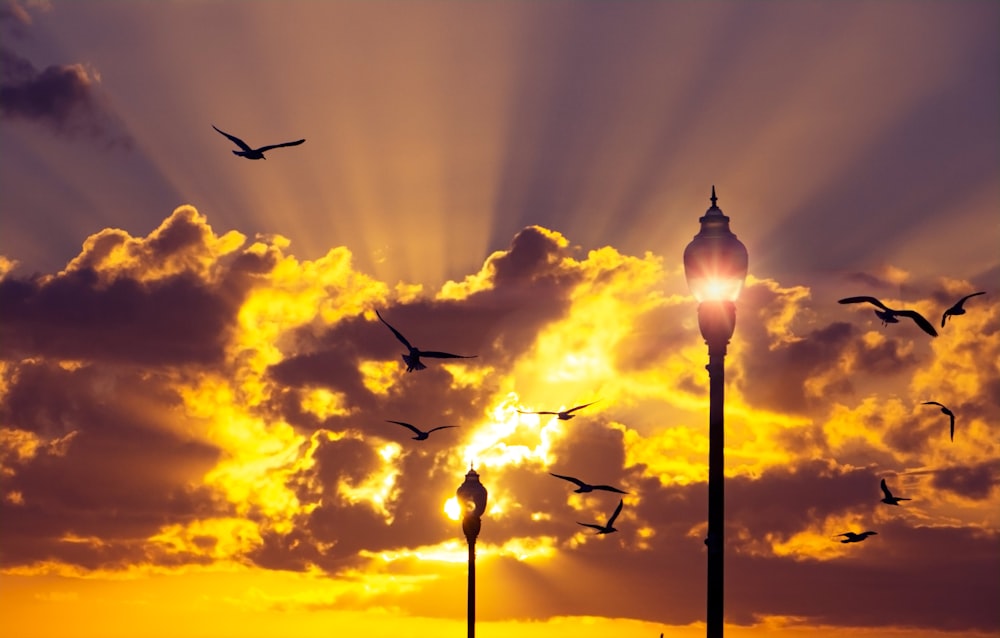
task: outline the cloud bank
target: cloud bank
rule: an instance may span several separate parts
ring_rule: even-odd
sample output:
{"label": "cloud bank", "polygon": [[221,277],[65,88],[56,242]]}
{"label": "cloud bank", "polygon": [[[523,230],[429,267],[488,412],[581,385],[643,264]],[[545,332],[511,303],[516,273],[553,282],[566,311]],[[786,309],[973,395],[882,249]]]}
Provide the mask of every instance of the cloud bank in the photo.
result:
{"label": "cloud bank", "polygon": [[[245,569],[319,573],[336,588],[325,604],[340,609],[397,608],[414,615],[450,617],[456,611],[443,603],[464,592],[464,544],[445,507],[472,462],[491,494],[480,540],[481,618],[500,620],[599,615],[685,625],[702,619],[707,466],[707,353],[698,331],[694,301],[677,291],[681,272],[655,255],[626,255],[609,246],[584,253],[558,231],[528,225],[475,272],[435,290],[378,280],[353,267],[351,251],[337,246],[316,260],[299,260],[284,237],[215,232],[201,212],[184,205],[144,238],[111,228],[94,233],[60,273],[0,279],[0,472],[0,568],[5,574],[118,575]],[[990,294],[933,340],[906,323],[883,328],[871,313],[837,305],[798,283],[750,278],[740,303],[738,325],[727,362],[727,611],[729,622],[750,625],[777,618],[794,624],[996,631],[1000,458],[996,442],[1000,375],[1000,308]],[[576,494],[550,471],[627,489],[617,534],[599,538],[576,523],[606,520],[619,496],[607,493]],[[468,360],[427,360],[428,369],[406,374],[401,345],[374,314],[377,309],[417,347],[478,355]],[[972,284],[946,279],[914,283],[916,307],[930,316]],[[960,417],[952,444],[943,415],[920,402],[934,399],[950,405]],[[879,503],[881,477],[911,500],[896,508]],[[424,428],[457,424],[422,441],[388,420],[408,421]],[[592,401],[570,421],[518,412],[564,409]],[[862,544],[842,545],[833,536],[867,528],[880,533]],[[841,284],[852,295],[865,280],[854,273]]]}

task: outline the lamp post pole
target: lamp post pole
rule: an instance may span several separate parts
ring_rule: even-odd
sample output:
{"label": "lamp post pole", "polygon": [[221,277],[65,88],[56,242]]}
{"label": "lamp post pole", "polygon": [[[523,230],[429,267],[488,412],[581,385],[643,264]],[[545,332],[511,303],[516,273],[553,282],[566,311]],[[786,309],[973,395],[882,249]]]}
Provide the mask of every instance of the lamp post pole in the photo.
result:
{"label": "lamp post pole", "polygon": [[708,346],[709,362],[706,367],[710,380],[708,509],[708,529],[705,541],[707,552],[707,607],[706,634],[708,638],[722,638],[724,613],[724,446],[725,355],[735,327],[735,302],[742,288],[747,271],[748,259],[746,248],[729,229],[729,218],[718,208],[714,185],[711,198],[712,205],[700,220],[701,229],[684,251],[684,268],[690,289],[699,302],[698,313],[700,331]]}
{"label": "lamp post pole", "polygon": [[481,518],[470,515],[466,515],[463,519],[463,531],[466,535],[468,546],[468,574],[467,597],[467,612],[468,638],[474,638],[475,634],[475,547],[476,541],[481,525]]}
{"label": "lamp post pole", "polygon": [[723,634],[724,596],[724,516],[725,510],[724,487],[724,364],[729,338],[724,329],[727,323],[732,326],[735,318],[735,305],[731,302],[704,301],[699,306],[699,322],[709,350],[709,362],[706,367],[710,380],[709,437],[708,516],[708,530],[705,542],[707,550],[707,638],[721,638]]}
{"label": "lamp post pole", "polygon": [[487,498],[487,490],[480,482],[478,473],[470,468],[463,483],[455,493],[463,511],[462,528],[468,544],[468,567],[467,610],[468,638],[475,638],[475,544],[481,528],[481,517],[485,510]]}

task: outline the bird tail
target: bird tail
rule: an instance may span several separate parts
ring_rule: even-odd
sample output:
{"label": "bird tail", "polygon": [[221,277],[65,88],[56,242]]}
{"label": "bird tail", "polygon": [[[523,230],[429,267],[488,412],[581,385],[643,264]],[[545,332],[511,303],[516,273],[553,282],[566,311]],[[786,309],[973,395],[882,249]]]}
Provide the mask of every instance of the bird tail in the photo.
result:
{"label": "bird tail", "polygon": [[422,370],[427,367],[420,361],[418,357],[410,356],[412,355],[403,354],[402,357],[407,365],[407,371],[411,372],[415,370]]}

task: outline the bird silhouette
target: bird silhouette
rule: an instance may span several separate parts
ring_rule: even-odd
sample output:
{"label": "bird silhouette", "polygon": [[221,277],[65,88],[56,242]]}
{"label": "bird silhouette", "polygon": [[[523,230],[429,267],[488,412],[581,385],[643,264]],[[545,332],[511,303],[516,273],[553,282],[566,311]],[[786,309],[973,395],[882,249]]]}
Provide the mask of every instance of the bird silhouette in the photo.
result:
{"label": "bird silhouette", "polygon": [[617,529],[613,527],[614,522],[620,513],[623,507],[623,500],[621,500],[614,512],[608,520],[606,524],[602,526],[595,524],[578,523],[579,525],[589,527],[597,530],[596,534],[602,535],[612,533],[617,531]]}
{"label": "bird silhouette", "polygon": [[861,542],[871,535],[877,535],[877,532],[871,531],[866,531],[861,533],[847,532],[837,535],[838,537],[840,536],[847,537],[839,542],[843,543],[850,543]]}
{"label": "bird silhouette", "polygon": [[883,478],[880,483],[881,489],[884,494],[884,498],[880,502],[890,505],[898,505],[898,501],[913,500],[909,498],[899,497],[893,496],[887,486],[885,479]]}
{"label": "bird silhouette", "polygon": [[897,316],[903,316],[912,319],[923,331],[932,336],[936,337],[937,333],[932,324],[925,318],[917,312],[913,310],[904,309],[900,310],[889,308],[876,298],[868,296],[859,296],[840,299],[837,303],[844,304],[863,303],[865,302],[870,303],[882,309],[873,311],[881,319],[884,325],[891,323],[898,323]]}
{"label": "bird silhouette", "polygon": [[406,338],[397,330],[382,318],[376,309],[376,314],[382,323],[386,325],[403,345],[409,350],[408,354],[403,354],[402,357],[407,366],[407,372],[411,372],[415,370],[422,370],[427,367],[420,361],[420,357],[439,358],[475,358],[476,355],[469,356],[452,354],[444,352],[434,351],[424,351],[412,346]]}
{"label": "bird silhouette", "polygon": [[432,432],[443,429],[460,427],[453,425],[439,426],[426,431],[421,430],[413,425],[409,423],[391,420],[387,420],[385,421],[403,426],[414,432],[417,436],[411,437],[415,440],[426,440]]}
{"label": "bird silhouette", "polygon": [[573,491],[576,493],[588,493],[597,490],[601,490],[619,493],[622,494],[628,494],[628,492],[619,489],[608,485],[594,485],[588,484],[574,477],[556,474],[549,472],[552,476],[574,483],[579,487]]}
{"label": "bird silhouette", "polygon": [[962,305],[970,298],[976,296],[985,294],[985,291],[980,291],[965,296],[958,301],[951,307],[944,311],[941,322],[941,327],[944,327],[949,317],[953,316],[966,314],[966,311]]}
{"label": "bird silhouette", "polygon": [[953,412],[948,408],[942,404],[936,401],[926,401],[922,404],[929,405],[936,405],[941,408],[941,412],[949,416],[950,422],[950,438],[952,442],[954,440],[955,422],[955,416]]}
{"label": "bird silhouette", "polygon": [[253,160],[266,159],[264,152],[277,148],[291,146],[296,146],[305,142],[304,138],[296,141],[264,146],[255,149],[251,147],[241,139],[235,136],[225,132],[212,125],[214,129],[240,147],[239,151],[234,150],[232,154]]}
{"label": "bird silhouette", "polygon": [[555,412],[551,411],[543,411],[529,412],[518,410],[517,411],[522,414],[552,415],[556,415],[559,420],[568,420],[573,418],[577,415],[571,413],[598,402],[596,401],[577,406],[568,410]]}

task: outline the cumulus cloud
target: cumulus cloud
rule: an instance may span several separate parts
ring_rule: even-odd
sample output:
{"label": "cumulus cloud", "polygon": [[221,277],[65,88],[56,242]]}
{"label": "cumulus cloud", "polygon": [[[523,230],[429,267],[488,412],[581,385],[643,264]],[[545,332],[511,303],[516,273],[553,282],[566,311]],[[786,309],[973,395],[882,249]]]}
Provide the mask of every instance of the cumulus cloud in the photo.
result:
{"label": "cumulus cloud", "polygon": [[[493,576],[484,584],[484,620],[599,613],[681,624],[701,620],[704,563],[707,397],[706,350],[698,331],[694,301],[663,293],[667,273],[657,257],[626,255],[609,246],[585,253],[556,231],[530,225],[470,275],[431,291],[387,284],[355,269],[350,251],[338,246],[315,260],[298,260],[286,239],[215,231],[201,212],[182,206],[145,237],[107,228],[94,234],[62,271],[30,278],[0,277],[0,465],[4,478],[0,503],[0,568],[16,573],[157,570],[236,563],[257,569],[323,573],[339,585],[338,608],[396,607],[431,616],[453,614],[436,597],[459,597],[464,586],[459,526],[444,511],[471,462],[491,493],[478,552]],[[931,344],[894,331],[875,332],[812,302],[808,288],[769,280],[749,281],[728,363],[731,377],[727,407],[728,547],[732,622],[754,624],[764,614],[824,623],[955,625],[953,610],[962,609],[962,627],[989,629],[987,609],[966,598],[943,610],[929,605],[915,616],[905,592],[867,596],[848,616],[828,601],[875,574],[902,582],[939,568],[949,576],[921,586],[948,600],[958,576],[929,549],[950,542],[949,558],[990,592],[999,522],[962,513],[996,505],[996,406],[979,395],[996,381],[998,337],[996,309],[985,306]],[[609,493],[576,494],[550,471],[627,489],[617,535],[598,537],[576,523],[606,520],[620,496]],[[399,342],[375,316],[376,308],[417,346],[474,354],[477,359],[429,361],[427,370],[406,374]],[[918,404],[931,387],[961,408],[963,429],[952,446],[941,439],[940,424]],[[857,527],[878,527],[879,536],[860,547],[843,546],[830,536]],[[879,479],[888,476],[909,502],[891,510],[880,502]],[[425,426],[458,425],[420,442],[387,418]],[[518,412],[561,409],[595,401],[570,421]],[[595,601],[581,594],[597,579],[615,593]],[[821,581],[825,597],[790,584]]]}

